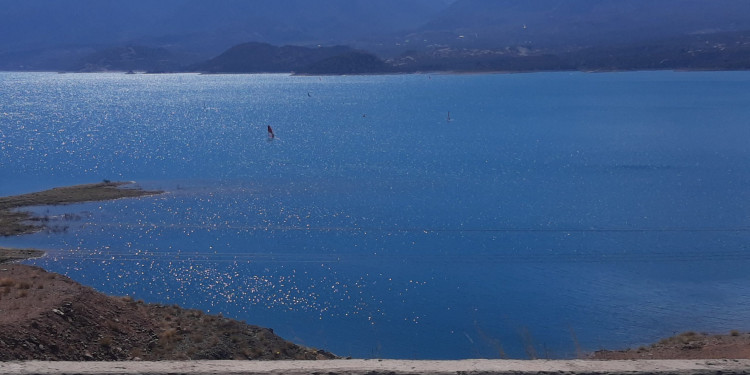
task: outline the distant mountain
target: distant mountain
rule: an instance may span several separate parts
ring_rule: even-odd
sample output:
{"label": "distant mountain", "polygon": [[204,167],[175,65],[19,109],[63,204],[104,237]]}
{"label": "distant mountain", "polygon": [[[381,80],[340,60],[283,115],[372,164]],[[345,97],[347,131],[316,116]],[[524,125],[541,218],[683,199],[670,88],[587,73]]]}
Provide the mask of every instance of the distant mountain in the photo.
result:
{"label": "distant mountain", "polygon": [[400,43],[404,46],[403,50],[443,46],[458,48],[500,49],[520,46],[537,49],[569,50],[601,46],[623,45],[665,39],[679,36],[750,30],[750,1],[744,0],[457,0],[425,25],[401,36]]}
{"label": "distant mountain", "polygon": [[509,72],[552,71],[613,71],[638,70],[750,70],[750,31],[688,35],[644,42],[638,42],[608,46],[604,45],[560,51],[527,48],[522,46],[499,49],[478,49],[445,47],[421,51],[411,51],[397,58],[388,60],[398,71],[407,72],[426,71]]}
{"label": "distant mountain", "polygon": [[0,70],[71,70],[76,71],[125,70],[169,71],[187,70],[249,72],[315,71],[335,73],[444,70],[465,71],[607,70],[640,69],[746,69],[750,28],[750,0],[285,0],[0,0]]}
{"label": "distant mountain", "polygon": [[322,75],[329,74],[377,74],[388,73],[398,71],[392,66],[387,64],[377,57],[371,54],[360,51],[352,51],[339,55],[333,56],[311,64],[298,71],[298,73]]}
{"label": "distant mountain", "polygon": [[163,48],[153,48],[141,46],[126,46],[122,47],[117,47],[101,50],[90,54],[82,58],[66,70],[80,72],[119,71],[144,71],[152,73],[179,71],[183,69],[175,55]]}
{"label": "distant mountain", "polygon": [[314,74],[334,74],[381,73],[391,69],[378,58],[370,54],[343,46],[309,48],[298,46],[286,46],[278,47],[265,43],[251,42],[235,46],[209,61],[191,67],[190,70],[213,73],[286,73],[290,72]]}
{"label": "distant mountain", "polygon": [[634,43],[627,45],[592,47],[560,55],[575,69],[584,71],[599,70],[611,71],[630,70],[661,70],[665,69],[688,70],[750,70],[750,30],[741,31],[686,35],[646,42]]}
{"label": "distant mountain", "polygon": [[0,0],[0,69],[61,69],[93,52],[112,48],[135,45],[166,49],[180,57],[186,64],[208,59],[237,44],[250,41],[257,41],[280,45],[326,46],[344,44],[355,45],[361,40],[377,39],[379,35],[391,35],[424,24],[455,0],[173,0]]}
{"label": "distant mountain", "polygon": [[603,70],[664,69],[747,69],[750,31],[750,1],[743,0],[458,0],[425,25],[402,35],[395,42],[400,48],[389,51],[390,63],[405,71],[447,70],[468,71]]}

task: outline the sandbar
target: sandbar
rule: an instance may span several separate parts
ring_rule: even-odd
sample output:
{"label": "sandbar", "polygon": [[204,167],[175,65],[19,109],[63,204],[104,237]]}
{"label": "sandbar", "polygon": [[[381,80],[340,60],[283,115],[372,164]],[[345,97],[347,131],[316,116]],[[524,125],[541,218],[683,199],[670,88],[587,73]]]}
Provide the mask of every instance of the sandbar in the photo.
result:
{"label": "sandbar", "polygon": [[[152,190],[145,190],[135,186],[133,182],[119,182],[103,181],[103,182],[62,187],[31,193],[4,197],[0,197],[0,237],[27,234],[42,231],[45,227],[44,220],[30,212],[22,210],[27,207],[61,205],[97,201],[101,201],[154,195],[163,193],[162,191]],[[8,261],[32,258],[41,256],[43,252],[31,249],[12,249],[0,247],[0,263]]]}

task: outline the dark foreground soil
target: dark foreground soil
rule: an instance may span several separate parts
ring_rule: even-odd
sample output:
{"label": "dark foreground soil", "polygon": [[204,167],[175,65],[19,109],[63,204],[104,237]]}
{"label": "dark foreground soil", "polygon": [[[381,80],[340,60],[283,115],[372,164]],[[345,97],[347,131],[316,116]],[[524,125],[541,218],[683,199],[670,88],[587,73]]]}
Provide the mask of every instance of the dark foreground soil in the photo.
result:
{"label": "dark foreground soil", "polygon": [[68,278],[33,266],[6,263],[0,265],[0,361],[13,360],[70,360],[75,361],[98,360],[103,361],[118,360],[259,359],[329,359],[336,358],[333,354],[296,345],[274,334],[272,330],[251,325],[238,321],[178,307],[144,303],[127,298],[111,297],[79,284]]}
{"label": "dark foreground soil", "polygon": [[702,333],[686,332],[679,335],[664,339],[653,345],[620,351],[610,351],[604,350],[595,352],[591,355],[592,359],[618,360],[627,359],[750,359],[750,333],[741,333],[737,331],[733,331],[727,334],[715,335]]}

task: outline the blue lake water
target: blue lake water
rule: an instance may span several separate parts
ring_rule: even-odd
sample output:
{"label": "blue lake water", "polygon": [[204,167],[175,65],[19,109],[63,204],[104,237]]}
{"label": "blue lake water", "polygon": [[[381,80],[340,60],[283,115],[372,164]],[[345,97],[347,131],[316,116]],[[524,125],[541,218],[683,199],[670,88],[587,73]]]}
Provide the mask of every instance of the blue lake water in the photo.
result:
{"label": "blue lake water", "polygon": [[[571,357],[582,351],[636,347],[685,330],[721,332],[750,329],[750,72],[636,72],[599,74],[551,73],[508,75],[417,75],[342,77],[300,77],[284,75],[164,75],[0,73],[0,195],[18,194],[63,185],[112,180],[134,180],[143,188],[167,190],[161,196],[36,209],[68,231],[0,239],[0,246],[34,246],[50,251],[47,257],[29,262],[66,275],[106,293],[206,310],[271,328],[287,339],[347,356],[427,359]],[[265,126],[273,125],[277,138],[268,142]],[[75,220],[53,219],[64,213],[76,214]]]}

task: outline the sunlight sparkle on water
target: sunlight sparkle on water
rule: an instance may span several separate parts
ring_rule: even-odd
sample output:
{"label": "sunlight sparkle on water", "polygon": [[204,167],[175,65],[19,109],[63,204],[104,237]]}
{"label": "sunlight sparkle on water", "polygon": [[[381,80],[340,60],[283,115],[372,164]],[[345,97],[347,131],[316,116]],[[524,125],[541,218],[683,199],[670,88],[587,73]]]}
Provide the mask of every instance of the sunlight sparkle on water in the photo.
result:
{"label": "sunlight sparkle on water", "polygon": [[[210,311],[264,326],[299,343],[357,357],[440,358],[497,357],[499,345],[508,356],[522,358],[529,341],[552,356],[574,356],[571,331],[584,350],[643,345],[682,330],[721,332],[747,328],[750,207],[750,151],[745,140],[750,139],[750,74],[743,72],[641,72],[612,74],[546,73],[521,75],[309,77],[278,75],[165,75],[0,73],[0,161],[0,194],[11,195],[64,185],[108,180],[135,180],[143,188],[166,190],[165,194],[147,198],[34,209],[50,218],[54,231],[2,241],[4,246],[47,248],[49,256],[32,262],[105,292]],[[267,141],[267,125],[272,125],[277,138]]]}

